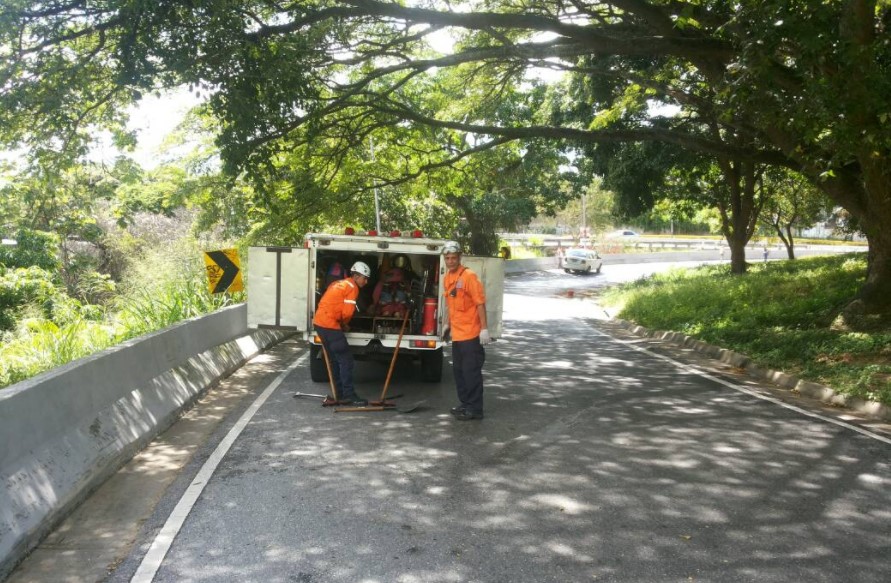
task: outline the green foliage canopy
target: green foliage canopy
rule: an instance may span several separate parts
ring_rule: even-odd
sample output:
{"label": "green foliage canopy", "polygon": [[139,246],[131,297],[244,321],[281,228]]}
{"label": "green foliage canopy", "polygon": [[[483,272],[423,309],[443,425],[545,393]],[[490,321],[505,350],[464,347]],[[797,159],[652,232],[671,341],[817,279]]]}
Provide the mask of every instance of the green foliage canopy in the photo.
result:
{"label": "green foliage canopy", "polygon": [[[25,2],[7,2],[0,13],[2,138],[58,152],[77,151],[87,124],[114,125],[121,117],[121,105],[156,87],[185,83],[210,94],[210,107],[221,122],[219,141],[226,168],[260,178],[283,167],[279,163],[301,144],[321,144],[338,153],[364,146],[368,136],[385,128],[428,128],[437,147],[423,165],[437,167],[509,142],[542,138],[577,145],[657,140],[748,165],[763,163],[798,169],[859,221],[870,242],[869,272],[861,296],[872,309],[891,310],[891,133],[891,45],[887,28],[891,9],[886,1],[850,0],[816,3],[803,0],[688,1],[640,0],[565,3],[558,1],[402,4],[369,0],[300,1],[285,4],[256,0],[194,0],[190,2]],[[568,73],[570,84],[545,100],[528,73],[545,67]],[[430,36],[447,29],[456,41],[447,55],[433,51]],[[458,72],[451,87],[437,79],[445,69]],[[653,105],[680,107],[681,115],[663,115]],[[438,100],[428,95],[436,84]],[[465,90],[457,100],[450,91]]]}

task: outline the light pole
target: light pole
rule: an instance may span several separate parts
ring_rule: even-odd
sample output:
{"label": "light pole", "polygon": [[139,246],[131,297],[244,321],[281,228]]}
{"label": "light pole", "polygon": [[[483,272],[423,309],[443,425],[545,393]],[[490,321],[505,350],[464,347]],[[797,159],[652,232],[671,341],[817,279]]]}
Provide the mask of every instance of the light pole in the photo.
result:
{"label": "light pole", "polygon": [[586,193],[583,192],[581,196],[581,225],[580,238],[587,237],[586,216]]}
{"label": "light pole", "polygon": [[[376,231],[379,235],[381,233],[380,218],[380,213],[379,196],[376,179],[374,181],[374,186],[373,190],[374,194],[375,211]],[[370,144],[371,161],[374,162],[375,160],[373,140],[373,137],[369,136]]]}

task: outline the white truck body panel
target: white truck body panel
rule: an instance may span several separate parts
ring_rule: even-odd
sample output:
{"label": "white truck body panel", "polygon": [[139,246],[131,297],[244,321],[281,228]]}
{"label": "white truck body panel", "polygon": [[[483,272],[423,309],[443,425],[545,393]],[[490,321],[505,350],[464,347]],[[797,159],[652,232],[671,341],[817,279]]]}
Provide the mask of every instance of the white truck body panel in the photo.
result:
{"label": "white truck body panel", "polygon": [[504,285],[504,259],[500,258],[473,256],[463,255],[462,264],[476,273],[484,285],[486,297],[486,310],[488,330],[492,338],[496,339],[502,337],[502,320]]}
{"label": "white truck body panel", "polygon": [[297,247],[253,247],[249,249],[248,262],[249,299],[247,313],[248,326],[252,328],[265,327],[288,328],[304,331],[308,328],[307,310],[309,294],[309,250]]}
{"label": "white truck body panel", "polygon": [[[435,334],[419,334],[417,320],[414,330],[405,330],[399,350],[442,348],[445,343],[442,336],[444,312],[443,285],[445,265],[440,251],[446,240],[422,238],[398,238],[358,235],[307,234],[305,247],[251,247],[248,256],[248,327],[281,327],[292,328],[314,343],[312,322],[317,301],[323,291],[323,279],[320,275],[326,256],[369,257],[380,258],[402,254],[411,257],[414,270],[418,273],[421,262],[429,269],[435,269],[439,274],[429,274],[429,280],[424,285],[424,297],[437,297]],[[486,288],[488,328],[493,339],[501,336],[504,281],[504,259],[464,255],[461,262],[478,274]],[[386,349],[396,348],[400,327],[391,323],[386,328],[370,323],[366,329],[352,323],[346,335],[351,347],[362,347],[374,344]],[[435,344],[422,347],[412,345],[413,340],[431,342]],[[359,311],[353,322],[370,317]]]}

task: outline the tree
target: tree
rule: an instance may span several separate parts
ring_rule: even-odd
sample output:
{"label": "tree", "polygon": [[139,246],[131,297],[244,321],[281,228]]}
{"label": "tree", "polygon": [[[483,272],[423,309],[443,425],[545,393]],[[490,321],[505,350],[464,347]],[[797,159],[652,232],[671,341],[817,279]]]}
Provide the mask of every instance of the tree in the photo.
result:
{"label": "tree", "polygon": [[761,221],[773,230],[785,245],[789,259],[795,259],[794,246],[794,230],[811,226],[822,216],[826,215],[830,211],[828,199],[801,176],[788,170],[770,169],[761,179],[761,189],[770,191]]}
{"label": "tree", "polygon": [[58,249],[59,242],[57,236],[51,233],[44,232],[27,229],[20,229],[16,234],[16,245],[0,245],[0,268],[6,268],[10,269],[35,267],[47,272],[53,272],[59,268]]}
{"label": "tree", "polygon": [[[570,227],[572,232],[577,234],[583,222],[591,234],[603,233],[613,226],[615,219],[615,198],[614,193],[604,188],[602,178],[596,176],[581,190],[585,197],[584,212],[584,219],[582,215],[583,211],[581,196],[577,195],[577,189],[567,184],[567,195],[573,197],[565,207],[555,213],[556,224]],[[581,177],[575,182],[582,182],[585,177]]]}
{"label": "tree", "polygon": [[765,167],[745,159],[736,159],[722,154],[711,156],[657,143],[632,143],[597,147],[588,154],[605,178],[605,184],[617,193],[619,216],[627,219],[651,210],[660,199],[696,206],[706,205],[716,210],[720,219],[719,232],[725,237],[731,252],[731,272],[737,274],[744,274],[747,268],[745,249],[756,229],[758,217],[765,202],[767,193],[760,185],[759,179]]}
{"label": "tree", "polygon": [[[422,7],[370,0],[279,3],[251,1],[196,0],[190,3],[109,1],[98,5],[60,1],[7,3],[0,20],[3,55],[2,126],[5,140],[42,140],[63,147],[73,143],[86,122],[113,124],[118,104],[158,85],[188,83],[211,92],[210,105],[223,124],[219,140],[227,169],[259,176],[275,158],[293,150],[295,132],[306,127],[308,137],[324,136],[345,146],[360,143],[382,127],[408,124],[477,135],[451,156],[442,155],[436,165],[512,141],[545,138],[573,144],[660,141],[732,161],[727,170],[745,177],[756,163],[795,168],[846,210],[860,223],[870,243],[868,277],[855,307],[886,315],[891,309],[891,133],[891,46],[887,42],[890,7],[886,1],[844,0],[816,4],[805,0],[743,0],[565,2],[541,0],[520,4],[490,0],[470,12],[446,3]],[[517,91],[534,94],[525,72],[535,68],[556,68],[588,83],[589,94],[561,91],[567,109],[553,108],[548,116],[513,117],[498,109],[503,95]],[[423,91],[445,68],[464,72],[470,80],[468,99],[432,107]],[[426,38],[445,27],[458,37],[451,55],[432,52]],[[676,106],[691,114],[661,118],[652,104]],[[47,122],[27,127],[34,117]]]}

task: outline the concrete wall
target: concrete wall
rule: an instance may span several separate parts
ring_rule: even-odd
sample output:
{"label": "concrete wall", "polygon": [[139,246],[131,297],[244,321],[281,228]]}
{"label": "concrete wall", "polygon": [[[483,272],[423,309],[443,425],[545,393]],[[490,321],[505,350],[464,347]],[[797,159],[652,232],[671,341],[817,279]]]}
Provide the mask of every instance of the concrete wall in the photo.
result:
{"label": "concrete wall", "polygon": [[246,307],[243,303],[203,317],[192,319],[68,364],[0,391],[0,580],[7,574],[64,516],[138,451],[174,422],[184,408],[191,404],[202,392],[233,371],[264,348],[282,339],[286,334],[267,330],[249,331],[246,325]]}

